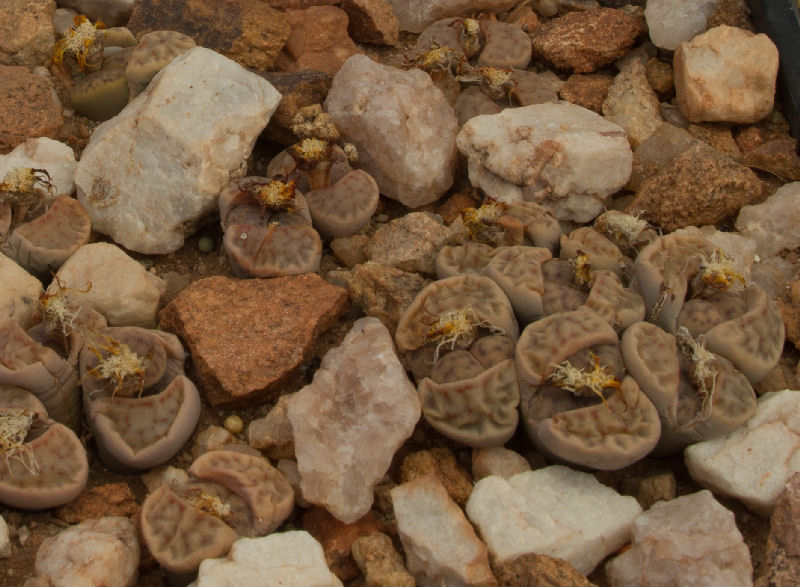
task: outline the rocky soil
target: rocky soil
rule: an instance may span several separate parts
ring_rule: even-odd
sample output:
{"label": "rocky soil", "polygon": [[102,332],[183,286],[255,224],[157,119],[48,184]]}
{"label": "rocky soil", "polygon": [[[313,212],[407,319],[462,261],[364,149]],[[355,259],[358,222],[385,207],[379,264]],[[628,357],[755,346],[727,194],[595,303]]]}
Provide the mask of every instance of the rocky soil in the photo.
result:
{"label": "rocky soil", "polygon": [[[131,560],[135,585],[154,586],[182,580],[151,553],[139,524],[143,503],[160,486],[183,487],[177,478],[202,456],[231,446],[249,458],[267,457],[294,500],[269,536],[304,529],[321,544],[325,561],[303,535],[274,551],[300,549],[309,562],[297,584],[404,585],[420,584],[533,585],[544,575],[552,585],[632,585],[656,574],[639,544],[650,533],[679,551],[661,572],[674,576],[714,575],[721,584],[791,585],[800,570],[797,548],[800,454],[791,444],[799,433],[800,401],[769,392],[798,389],[800,157],[773,91],[778,56],[768,39],[753,36],[746,6],[734,0],[642,2],[438,0],[419,10],[402,0],[87,1],[11,0],[0,8],[0,174],[18,163],[5,157],[28,139],[47,137],[70,147],[75,159],[54,155],[70,176],[51,180],[87,208],[92,230],[80,247],[112,244],[126,256],[52,265],[68,288],[79,289],[91,279],[94,307],[113,325],[156,327],[177,334],[187,353],[185,373],[200,391],[201,410],[191,437],[162,465],[126,475],[108,470],[96,448],[98,432],[83,419],[76,430],[89,455],[88,483],[76,500],[36,512],[0,504],[8,538],[0,526],[0,584],[11,586],[53,585],[70,564],[57,563],[49,584],[36,555],[44,541],[92,517],[119,516],[135,521],[139,550],[129,544],[104,554],[115,568]],[[534,444],[521,420],[489,440],[434,413],[417,395],[419,353],[402,338],[404,313],[420,291],[443,276],[436,254],[478,236],[496,246],[535,246],[574,269],[588,247],[596,265],[603,251],[570,235],[607,210],[622,210],[650,223],[652,239],[681,230],[733,259],[722,278],[765,292],[763,304],[785,327],[765,376],[740,377],[750,392],[753,435],[685,458],[681,448],[704,438],[680,436],[678,449],[658,458],[650,454],[658,439],[615,470],[600,470],[572,454]],[[365,221],[342,235],[323,235],[311,275],[240,280],[264,269],[229,241],[220,220],[217,195],[233,176],[268,177],[277,156],[304,135],[295,126],[298,111],[317,134],[329,123],[360,151],[353,168],[366,169],[382,193]],[[177,30],[192,38],[159,40],[139,65],[155,74],[174,58],[224,97],[193,102],[197,116],[174,135],[145,134],[147,106],[173,91],[188,104],[199,92],[168,69],[147,88],[145,101],[128,95],[113,107],[113,86],[127,77],[106,63],[97,101],[74,65],[53,63],[54,42],[72,26],[72,8],[117,29],[125,61],[145,34]],[[30,289],[56,292],[47,271],[1,267],[0,318],[36,321]],[[509,203],[523,199],[541,204],[557,236],[545,245],[547,226],[504,215],[506,224],[464,225],[486,196]],[[352,116],[351,104],[376,98],[406,119]],[[708,46],[729,57],[713,64],[714,78],[691,60]],[[622,250],[609,240],[617,266],[632,268],[639,249]],[[235,494],[230,500],[246,511],[238,535],[255,535],[253,515]],[[135,164],[123,170],[109,154],[118,140],[132,144],[121,149]],[[425,54],[431,39],[454,48],[445,56]],[[560,558],[512,552],[508,542],[538,543],[527,551]],[[48,167],[50,158],[22,153],[28,167]],[[464,18],[481,21],[473,48]],[[322,103],[330,116],[315,117],[301,108]],[[87,584],[103,584],[123,573],[107,570]],[[430,364],[438,340],[421,334]],[[576,406],[606,408],[609,393]],[[497,334],[494,319],[482,317],[483,334]],[[741,445],[759,455],[764,467],[737,451]],[[198,584],[217,585],[210,565]],[[638,294],[642,320],[654,305]],[[280,209],[273,224],[297,225]],[[228,78],[248,87],[226,95]],[[708,552],[706,568],[694,560],[693,552]],[[737,423],[719,437],[751,430]],[[765,497],[768,476],[781,486]],[[314,179],[297,175],[305,193]]]}

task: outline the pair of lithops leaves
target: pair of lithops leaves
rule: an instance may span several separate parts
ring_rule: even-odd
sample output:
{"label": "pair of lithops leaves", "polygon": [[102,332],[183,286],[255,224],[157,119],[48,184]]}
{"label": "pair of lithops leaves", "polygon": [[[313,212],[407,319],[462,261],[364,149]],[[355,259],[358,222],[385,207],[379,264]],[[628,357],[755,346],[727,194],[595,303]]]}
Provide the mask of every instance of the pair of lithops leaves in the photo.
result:
{"label": "pair of lithops leaves", "polygon": [[75,432],[68,427],[49,418],[45,406],[31,393],[24,388],[0,383],[0,503],[17,508],[35,510],[55,507],[70,502],[78,496],[87,483],[89,468],[87,454]]}
{"label": "pair of lithops leaves", "polygon": [[287,149],[276,156],[269,164],[266,177],[246,177],[235,180],[223,189],[219,198],[221,222],[224,233],[224,246],[236,273],[241,276],[268,277],[318,271],[322,252],[322,238],[334,238],[352,235],[368,223],[377,206],[380,192],[374,179],[364,171],[351,169],[343,150],[338,146],[314,139],[305,139],[298,146],[314,140],[315,148],[324,151],[319,160],[305,161],[305,151]]}
{"label": "pair of lithops leaves", "polygon": [[526,325],[551,314],[574,310],[585,306],[601,314],[618,331],[643,318],[645,313],[644,301],[636,291],[624,286],[621,277],[625,259],[618,248],[604,236],[590,227],[575,229],[569,236],[561,235],[560,259],[554,259],[550,249],[536,246],[502,246],[494,248],[481,243],[469,242],[459,246],[447,246],[440,250],[436,262],[437,276],[444,277],[459,274],[480,274],[492,278],[507,295],[521,324]]}
{"label": "pair of lithops leaves", "polygon": [[141,510],[141,527],[145,543],[155,559],[170,573],[184,576],[196,572],[202,560],[223,556],[238,537],[262,536],[273,532],[290,514],[294,505],[294,492],[286,478],[262,456],[248,447],[239,445],[203,454],[195,460],[188,470],[189,479],[159,486],[146,499]]}
{"label": "pair of lithops leaves", "polygon": [[77,200],[64,194],[53,198],[49,194],[54,190],[47,170],[22,167],[17,167],[7,171],[0,184],[0,250],[30,272],[41,275],[57,269],[68,257],[89,240],[91,229],[91,223],[87,212]]}
{"label": "pair of lithops leaves", "polygon": [[490,278],[480,275],[465,274],[438,280],[424,288],[400,317],[395,335],[398,350],[409,354],[412,370],[417,380],[423,415],[431,426],[444,435],[469,446],[479,447],[500,445],[510,439],[517,427],[519,394],[514,368],[513,352],[519,329],[511,304],[502,289]]}

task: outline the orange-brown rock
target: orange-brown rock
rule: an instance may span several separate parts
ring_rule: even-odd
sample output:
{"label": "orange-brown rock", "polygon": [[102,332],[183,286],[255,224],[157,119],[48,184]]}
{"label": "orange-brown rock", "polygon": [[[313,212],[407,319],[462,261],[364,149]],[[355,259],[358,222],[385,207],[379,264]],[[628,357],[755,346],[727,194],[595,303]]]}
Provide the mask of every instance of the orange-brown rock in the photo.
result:
{"label": "orange-brown rock", "polygon": [[294,72],[262,72],[258,74],[272,84],[281,95],[281,99],[267,126],[263,132],[265,137],[286,146],[293,144],[298,140],[297,136],[292,132],[293,120],[299,109],[314,104],[322,104],[331,86],[332,78],[330,74],[320,71],[303,70]]}
{"label": "orange-brown rock", "polygon": [[0,65],[0,154],[6,153],[28,138],[44,137],[57,138],[64,122],[60,105],[49,80],[41,76],[31,73],[27,67]]}
{"label": "orange-brown rock", "polygon": [[782,138],[773,139],[750,150],[742,159],[742,163],[748,166],[767,171],[786,181],[800,181],[800,157],[797,153],[797,142],[794,138],[787,136]]}
{"label": "orange-brown rock", "polygon": [[121,516],[131,518],[137,517],[140,508],[129,486],[123,482],[116,482],[84,490],[75,500],[57,509],[54,513],[56,517],[70,524],[76,524],[88,519],[110,516]]}
{"label": "orange-brown rock", "polygon": [[603,74],[573,74],[565,82],[560,91],[561,98],[579,106],[589,109],[602,115],[602,105],[607,96],[609,88],[614,80],[614,76]]}
{"label": "orange-brown rock", "polygon": [[526,587],[534,585],[545,587],[588,587],[595,585],[573,567],[565,560],[541,554],[528,553],[506,562],[493,564],[493,570],[499,587]]}
{"label": "orange-brown rock", "polygon": [[283,71],[313,70],[322,71],[334,75],[348,57],[361,52],[348,35],[349,20],[346,12],[334,6],[315,6],[304,10],[291,10],[286,13],[291,32],[276,63],[277,68]]}
{"label": "orange-brown rock", "polygon": [[570,12],[537,27],[530,35],[532,42],[534,56],[544,59],[561,69],[571,70],[577,73],[588,73],[613,62],[624,55],[644,29],[644,19],[631,16],[623,10],[608,8],[581,12]]}
{"label": "orange-brown rock", "polygon": [[139,38],[146,33],[156,30],[174,30],[190,36],[201,46],[217,51],[244,66],[262,70],[273,68],[274,62],[289,36],[289,26],[284,13],[260,1],[244,0],[139,0],[134,8],[127,26]]}
{"label": "orange-brown rock", "polygon": [[424,450],[408,455],[403,461],[401,467],[401,484],[422,476],[431,475],[435,477],[442,483],[451,499],[463,507],[469,497],[473,487],[472,478],[469,472],[457,462],[455,456],[447,447],[437,447],[429,450]]}
{"label": "orange-brown rock", "polygon": [[342,0],[341,7],[347,14],[349,18],[349,33],[354,41],[384,45],[396,45],[399,37],[399,23],[390,3],[385,0]]}
{"label": "orange-brown rock", "polygon": [[57,4],[52,0],[4,0],[0,5],[0,64],[34,66],[43,65],[53,53],[55,38],[53,19]]}
{"label": "orange-brown rock", "polygon": [[289,381],[309,354],[318,336],[332,326],[348,305],[347,291],[342,288],[331,285],[314,273],[265,279],[235,279],[218,276],[197,281],[186,288],[160,312],[161,328],[177,333],[189,348],[201,391],[212,405],[238,406],[251,405],[274,398],[282,385]]}
{"label": "orange-brown rock", "polygon": [[779,498],[770,520],[770,531],[767,540],[764,568],[764,572],[755,583],[756,587],[790,587],[797,584],[797,580],[800,575],[800,473],[796,473],[787,483],[784,492]]}
{"label": "orange-brown rock", "polygon": [[379,522],[371,511],[353,523],[345,524],[337,519],[322,507],[314,506],[302,515],[303,528],[318,540],[323,548],[328,566],[335,575],[344,582],[356,578],[359,574],[359,570],[351,554],[351,546],[356,539],[362,536],[366,536],[381,530]]}

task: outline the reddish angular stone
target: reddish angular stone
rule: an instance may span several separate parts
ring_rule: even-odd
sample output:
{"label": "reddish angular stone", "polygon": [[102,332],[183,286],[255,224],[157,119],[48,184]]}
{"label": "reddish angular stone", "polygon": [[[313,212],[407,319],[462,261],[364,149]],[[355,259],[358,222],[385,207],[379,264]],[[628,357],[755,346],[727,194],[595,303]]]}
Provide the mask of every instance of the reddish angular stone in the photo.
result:
{"label": "reddish angular stone", "polygon": [[274,398],[283,384],[289,380],[308,355],[317,337],[332,326],[349,304],[346,290],[329,284],[314,273],[265,279],[235,279],[218,276],[197,281],[186,288],[160,312],[161,328],[177,333],[189,348],[201,390],[212,405],[236,406],[251,405]]}
{"label": "reddish angular stone", "polygon": [[602,105],[606,98],[609,88],[614,80],[613,76],[605,74],[573,74],[565,82],[560,91],[561,98],[579,106],[589,109],[602,115]]}
{"label": "reddish angular stone", "polygon": [[289,26],[283,13],[262,2],[246,0],[139,0],[134,8],[127,26],[139,38],[146,33],[158,30],[173,30],[189,35],[201,46],[214,50],[246,67],[258,69],[271,69],[289,34]]}
{"label": "reddish angular stone", "polygon": [[73,501],[58,508],[55,512],[56,517],[70,524],[79,523],[92,518],[101,518],[107,516],[119,516],[131,518],[138,516],[140,508],[130,487],[125,482],[117,482],[91,488],[85,490]]}
{"label": "reddish angular stone", "polygon": [[60,105],[53,90],[51,82],[44,77],[31,73],[26,66],[0,66],[0,154],[6,153],[28,138],[42,137],[57,138],[60,130],[64,123]]}
{"label": "reddish angular stone", "polygon": [[355,522],[348,524],[341,522],[321,507],[314,506],[302,515],[303,528],[321,543],[324,551],[327,564],[333,573],[343,581],[354,579],[359,575],[359,570],[351,554],[352,543],[359,537],[368,535],[381,530],[380,524],[371,510]]}
{"label": "reddish angular stone", "polygon": [[770,532],[767,539],[764,572],[754,584],[758,587],[789,587],[797,584],[797,580],[800,575],[800,473],[796,473],[787,483],[785,491],[778,500],[770,521]]}
{"label": "reddish angular stone", "polygon": [[385,0],[342,0],[341,8],[347,13],[350,21],[348,29],[351,37],[356,41],[384,45],[396,45],[399,37],[399,23],[391,5]]}

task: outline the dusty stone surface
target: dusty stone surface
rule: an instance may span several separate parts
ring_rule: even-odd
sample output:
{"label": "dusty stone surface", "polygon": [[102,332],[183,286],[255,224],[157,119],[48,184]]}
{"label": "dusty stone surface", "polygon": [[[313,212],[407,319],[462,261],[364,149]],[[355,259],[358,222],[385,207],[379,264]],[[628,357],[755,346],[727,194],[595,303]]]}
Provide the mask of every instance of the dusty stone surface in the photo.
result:
{"label": "dusty stone surface", "polygon": [[191,583],[191,587],[214,587],[220,585],[251,585],[257,582],[264,585],[281,585],[287,587],[305,587],[311,585],[322,587],[341,587],[342,583],[327,567],[321,545],[306,531],[289,531],[280,533],[275,533],[259,538],[241,538],[233,543],[226,557],[204,560],[200,565],[197,580]]}
{"label": "dusty stone surface", "polygon": [[356,538],[351,547],[351,553],[357,565],[364,577],[367,587],[414,587],[415,583],[413,576],[406,569],[402,558],[395,548],[390,537],[382,532],[376,532],[369,535]]}
{"label": "dusty stone surface", "polygon": [[288,404],[291,394],[283,394],[265,417],[253,420],[249,424],[247,432],[249,445],[253,448],[263,451],[271,459],[293,458],[294,454],[294,442],[291,425],[288,416]]}
{"label": "dusty stone surface", "polygon": [[105,23],[107,27],[124,26],[127,22],[137,0],[59,0],[59,7],[74,9],[77,13],[87,15],[93,22],[99,19]]}
{"label": "dusty stone surface", "polygon": [[507,479],[516,474],[531,470],[531,465],[523,456],[512,450],[502,447],[483,448],[473,449],[472,458],[472,474],[475,479],[478,480],[491,475],[496,475]]}
{"label": "dusty stone surface", "polygon": [[140,559],[140,548],[134,523],[126,517],[103,517],[98,519],[92,519],[66,529],[55,536],[44,541],[37,551],[35,568],[38,576],[50,580],[52,585],[105,585],[109,587],[126,587],[135,583]]}
{"label": "dusty stone surface", "polygon": [[361,518],[350,524],[345,524],[338,520],[321,507],[315,506],[307,510],[302,517],[303,529],[310,533],[322,545],[328,567],[340,580],[345,581],[355,579],[359,574],[359,570],[351,554],[351,546],[357,538],[375,533],[380,530],[380,526],[372,511],[368,512]]}
{"label": "dusty stone surface", "polygon": [[773,586],[778,587],[790,587],[800,575],[800,473],[796,473],[788,481],[784,491],[778,499],[770,521],[770,531],[767,540],[764,568],[765,572],[756,580],[755,585],[759,587]]}
{"label": "dusty stone surface", "polygon": [[15,167],[28,167],[46,170],[50,176],[50,182],[53,187],[52,195],[71,195],[75,190],[74,176],[77,165],[73,149],[61,142],[45,137],[27,139],[19,144],[7,155],[0,155],[0,178],[3,178],[8,171]]}
{"label": "dusty stone surface", "polygon": [[399,36],[399,22],[389,2],[385,0],[343,0],[340,7],[346,12],[349,18],[349,24],[348,29],[350,37],[355,41],[365,43],[370,43],[382,45],[397,45]]}
{"label": "dusty stone surface", "polygon": [[500,68],[524,69],[530,62],[532,51],[530,40],[521,26],[501,21],[484,21],[481,25],[485,38],[485,43],[477,61],[478,65],[487,65]]}
{"label": "dusty stone surface", "polygon": [[689,41],[698,34],[706,31],[706,20],[711,14],[716,4],[716,0],[648,0],[644,14],[648,26],[650,39],[658,47],[672,51],[682,42]]}
{"label": "dusty stone surface", "polygon": [[401,466],[400,475],[401,482],[404,483],[423,476],[431,476],[437,479],[445,489],[452,500],[463,507],[473,488],[473,483],[469,472],[460,466],[451,450],[445,447],[436,447],[429,450],[424,450],[409,454],[404,458]]}
{"label": "dusty stone surface", "polygon": [[554,64],[557,68],[571,70],[577,73],[588,73],[613,62],[624,55],[644,29],[642,21],[622,10],[610,8],[602,8],[584,12],[569,12],[538,27],[530,34],[534,56],[544,59]]}
{"label": "dusty stone surface", "polygon": [[[236,451],[243,447],[236,437],[223,427],[217,426],[209,426],[200,431],[194,438],[194,443],[191,450],[192,458],[195,459],[206,453],[217,450],[222,450],[226,448],[235,448],[230,445],[236,445]],[[262,456],[257,451],[253,451],[254,456]]]}
{"label": "dusty stone surface", "polygon": [[338,261],[351,269],[368,261],[364,248],[371,238],[364,234],[356,234],[345,237],[338,237],[331,240],[330,245],[331,251]]}
{"label": "dusty stone surface", "polygon": [[140,508],[128,484],[121,482],[117,482],[85,489],[77,499],[58,508],[55,512],[56,517],[70,524],[76,524],[94,518],[101,518],[105,516],[115,516],[133,519],[138,515]]}
{"label": "dusty stone surface", "polygon": [[399,270],[373,262],[366,262],[355,267],[350,275],[348,286],[353,303],[361,307],[367,315],[377,317],[390,331],[394,332],[401,314],[411,303],[416,296],[430,281],[417,274]]}
{"label": "dusty stone surface", "polygon": [[632,547],[609,563],[606,568],[611,587],[634,584],[652,585],[669,583],[678,577],[687,584],[716,584],[742,587],[752,585],[752,566],[749,552],[736,525],[734,514],[716,501],[711,493],[705,490],[669,501],[656,504],[634,521]]}
{"label": "dusty stone surface", "polygon": [[609,89],[614,80],[614,76],[606,74],[592,73],[594,74],[572,74],[565,82],[560,91],[561,98],[579,106],[589,109],[602,115],[602,106],[608,94]]}
{"label": "dusty stone surface", "polygon": [[312,382],[289,399],[289,418],[292,425],[303,496],[309,501],[323,506],[342,522],[351,523],[363,516],[372,507],[373,489],[387,471],[396,450],[411,434],[421,414],[420,398],[395,353],[393,339],[377,318],[367,317],[356,321],[341,345],[326,354]]}
{"label": "dusty stone surface", "polygon": [[662,124],[663,120],[659,112],[659,100],[647,79],[646,68],[639,60],[631,60],[625,65],[609,88],[607,96],[602,107],[604,117],[625,129],[631,146],[635,148],[646,139]]}
{"label": "dusty stone surface", "polygon": [[744,0],[719,0],[716,4],[713,11],[708,17],[706,21],[706,31],[720,25],[724,25],[733,26],[747,30],[753,31],[754,29],[750,9]]}
{"label": "dusty stone surface", "polygon": [[446,17],[463,15],[471,12],[475,13],[483,11],[494,12],[501,12],[510,8],[516,4],[515,0],[389,0],[398,19],[401,30],[419,33],[435,21]]}
{"label": "dusty stone surface", "polygon": [[764,34],[755,34],[738,28],[721,25],[677,47],[673,63],[677,103],[683,115],[691,122],[718,121],[745,123],[758,121],[772,111],[778,65],[778,51],[772,41]]}
{"label": "dusty stone surface", "polygon": [[593,585],[586,577],[564,560],[542,554],[528,553],[507,561],[493,564],[493,569],[499,585],[503,587],[527,587],[533,585],[568,587],[589,587]]}
{"label": "dusty stone surface", "polygon": [[286,15],[291,31],[283,50],[276,63],[284,71],[318,70],[333,75],[339,70],[344,62],[351,56],[361,52],[348,35],[348,14],[336,6],[315,6],[302,10],[289,11]]}
{"label": "dusty stone surface", "polygon": [[332,79],[331,75],[321,71],[299,71],[295,72],[258,72],[261,76],[273,86],[282,96],[264,131],[265,136],[283,145],[288,146],[297,142],[297,137],[292,131],[294,117],[301,108],[315,104],[322,104],[331,84]]}
{"label": "dusty stone surface", "polygon": [[758,400],[756,412],[746,424],[723,437],[689,446],[685,453],[686,464],[693,479],[717,494],[737,498],[753,511],[765,516],[770,515],[787,482],[795,473],[800,472],[800,448],[797,443],[800,432],[800,392],[791,390],[763,394]]}
{"label": "dusty stone surface", "polygon": [[380,227],[374,234],[364,249],[369,261],[408,272],[416,272],[428,275],[435,275],[435,259],[440,249],[456,240],[456,231],[444,225],[439,218],[428,213],[418,212],[411,212]]}
{"label": "dusty stone surface", "polygon": [[256,139],[280,100],[278,92],[262,78],[245,70],[234,62],[206,48],[196,47],[173,60],[120,114],[98,127],[82,155],[75,176],[79,199],[90,214],[93,228],[108,235],[126,248],[143,253],[167,253],[178,249],[200,221],[216,210],[219,192],[240,170]]}
{"label": "dusty stone surface", "polygon": [[742,159],[743,164],[767,171],[787,181],[800,181],[800,156],[797,152],[797,140],[789,137],[775,139],[758,146],[747,152]]}
{"label": "dusty stone surface", "polygon": [[53,20],[57,4],[52,0],[8,0],[0,6],[0,65],[40,66],[52,56],[55,42],[55,36]]}
{"label": "dusty stone surface", "polygon": [[6,153],[27,139],[37,137],[57,138],[64,123],[60,103],[51,82],[48,78],[32,73],[25,66],[10,66],[0,65],[0,153]]}
{"label": "dusty stone surface", "polygon": [[[99,242],[83,245],[61,266],[57,273],[62,285],[73,290],[64,294],[73,303],[94,309],[105,316],[110,326],[139,326],[150,328],[155,327],[160,301],[166,290],[166,283],[160,278],[147,271],[120,248],[110,243]],[[55,279],[47,288],[48,293],[52,294],[59,290]],[[126,304],[120,304],[119,299],[126,299]]]}
{"label": "dusty stone surface", "polygon": [[477,538],[474,530],[460,508],[450,498],[445,488],[434,476],[423,476],[395,487],[390,491],[399,534],[405,551],[408,570],[414,575],[418,585],[440,585],[444,584],[485,586],[497,584],[489,566],[487,546]]}
{"label": "dusty stone surface", "polygon": [[246,67],[263,70],[272,68],[275,60],[290,34],[287,20],[283,13],[262,2],[250,2],[246,0],[141,0],[136,3],[127,25],[138,39],[144,34],[156,30],[173,30],[190,36],[201,46],[218,52]]}
{"label": "dusty stone surface", "polygon": [[470,181],[490,196],[503,202],[532,201],[545,207],[559,220],[581,222],[589,221],[601,212],[605,198],[627,182],[631,172],[632,154],[624,130],[619,126],[584,108],[563,102],[556,104],[541,104],[505,110],[498,114],[475,117],[465,124],[457,138],[458,149],[467,157]]}
{"label": "dusty stone surface", "polygon": [[687,129],[692,135],[726,155],[737,161],[741,160],[742,154],[732,135],[730,128],[726,125],[722,123],[690,123]]}
{"label": "dusty stone surface", "polygon": [[663,472],[641,477],[633,477],[625,478],[622,486],[625,493],[633,495],[644,510],[648,509],[657,502],[662,501],[670,501],[676,497],[676,480],[673,472]]}
{"label": "dusty stone surface", "polygon": [[368,172],[376,181],[382,194],[412,208],[436,201],[452,184],[457,154],[455,143],[458,122],[452,108],[427,74],[417,69],[405,71],[375,63],[366,56],[355,55],[347,60],[335,77],[325,102],[325,108],[345,139],[355,144],[359,154],[358,166]]}
{"label": "dusty stone surface", "polygon": [[0,288],[0,324],[7,319],[15,319],[23,329],[29,328],[32,324],[36,309],[36,303],[42,291],[41,282],[21,267],[13,260],[0,252],[0,283],[4,283],[4,287]]}
{"label": "dusty stone surface", "polygon": [[308,356],[315,339],[332,325],[347,306],[346,290],[328,284],[313,274],[265,279],[234,279],[218,276],[197,281],[185,289],[160,312],[160,327],[179,335],[189,349],[202,392],[212,405],[251,405],[272,398]]}
{"label": "dusty stone surface", "polygon": [[800,182],[794,182],[783,186],[768,198],[759,204],[743,206],[739,213],[735,225],[739,232],[756,240],[757,254],[764,260],[778,253],[784,249],[793,249],[800,246],[800,191]]}
{"label": "dusty stone surface", "polygon": [[654,57],[648,60],[646,66],[646,73],[647,81],[656,92],[661,95],[668,95],[672,93],[674,89],[674,78],[671,64]]}
{"label": "dusty stone surface", "polygon": [[557,465],[518,474],[507,480],[497,476],[490,476],[478,481],[466,506],[467,515],[480,532],[496,561],[506,561],[531,552],[563,558],[584,574],[589,574],[605,556],[617,550],[630,539],[632,521],[641,512],[641,508],[633,497],[621,496],[612,489],[600,484],[592,475],[576,471],[564,466]]}
{"label": "dusty stone surface", "polygon": [[704,143],[696,142],[678,154],[655,174],[643,181],[635,196],[625,209],[630,213],[644,212],[641,217],[669,232],[689,225],[700,226],[718,223],[736,213],[744,206],[761,198],[762,185],[755,173]]}

